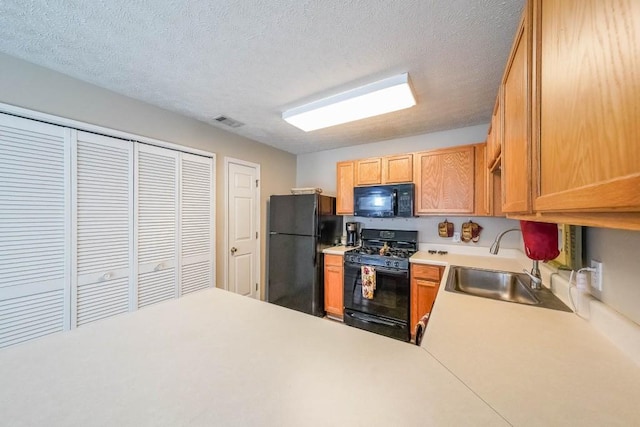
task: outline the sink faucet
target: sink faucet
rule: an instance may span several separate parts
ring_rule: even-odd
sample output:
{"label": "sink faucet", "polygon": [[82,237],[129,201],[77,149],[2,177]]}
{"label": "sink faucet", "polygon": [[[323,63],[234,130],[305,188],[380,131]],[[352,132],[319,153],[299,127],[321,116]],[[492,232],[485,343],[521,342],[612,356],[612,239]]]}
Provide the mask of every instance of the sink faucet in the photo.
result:
{"label": "sink faucet", "polygon": [[[539,264],[538,260],[533,260],[533,264],[532,268],[530,272],[525,269],[522,271],[530,277],[530,285],[531,289],[536,290],[540,290],[542,287],[542,281],[540,272],[539,268]],[[490,248],[490,253],[494,255],[498,254],[499,249],[501,240],[504,235],[512,231],[520,231],[519,227],[506,230],[498,235],[493,243]]]}
{"label": "sink faucet", "polygon": [[520,231],[519,227],[506,230],[498,235],[490,248],[490,253],[494,255],[498,254],[500,242],[503,236],[508,233],[512,231]]}

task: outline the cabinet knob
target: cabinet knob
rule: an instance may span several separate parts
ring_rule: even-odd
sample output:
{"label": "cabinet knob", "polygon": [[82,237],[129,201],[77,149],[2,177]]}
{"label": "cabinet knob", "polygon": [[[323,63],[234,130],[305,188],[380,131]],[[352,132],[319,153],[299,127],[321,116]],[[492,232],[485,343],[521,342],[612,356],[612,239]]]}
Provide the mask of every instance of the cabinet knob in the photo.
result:
{"label": "cabinet knob", "polygon": [[112,278],[112,274],[108,272],[104,274],[103,273],[102,280],[110,280],[108,279]]}
{"label": "cabinet knob", "polygon": [[236,247],[232,247],[230,250],[231,254],[235,254],[237,252],[237,248]]}
{"label": "cabinet knob", "polygon": [[163,269],[164,269],[164,265],[163,263],[159,263],[154,269],[155,271],[159,271]]}

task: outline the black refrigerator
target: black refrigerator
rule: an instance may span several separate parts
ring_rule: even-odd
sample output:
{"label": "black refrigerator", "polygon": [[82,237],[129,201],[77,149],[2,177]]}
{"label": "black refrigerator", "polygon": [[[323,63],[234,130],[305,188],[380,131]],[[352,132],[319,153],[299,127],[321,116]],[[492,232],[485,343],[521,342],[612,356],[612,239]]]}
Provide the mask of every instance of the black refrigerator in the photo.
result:
{"label": "black refrigerator", "polygon": [[270,198],[267,301],[285,307],[317,316],[324,316],[323,250],[336,244],[342,235],[342,217],[336,215],[336,198],[315,194],[305,195],[272,195]]}

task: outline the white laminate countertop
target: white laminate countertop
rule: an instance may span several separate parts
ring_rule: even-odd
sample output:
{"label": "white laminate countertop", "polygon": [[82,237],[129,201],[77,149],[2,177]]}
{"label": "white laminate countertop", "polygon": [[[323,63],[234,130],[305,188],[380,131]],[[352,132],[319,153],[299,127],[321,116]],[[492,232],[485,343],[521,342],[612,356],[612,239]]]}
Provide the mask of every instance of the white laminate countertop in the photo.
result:
{"label": "white laminate countertop", "polygon": [[[391,426],[572,425],[589,426],[636,425],[640,419],[640,368],[585,322],[574,314],[450,293],[441,285],[422,346],[419,347],[213,288],[73,330],[0,350],[0,425],[19,426],[165,425],[170,426],[298,426],[302,425]],[[460,265],[519,271],[523,266],[518,258],[447,254],[434,256],[420,251],[410,262],[446,265]]]}
{"label": "white laminate countertop", "polygon": [[367,426],[504,426],[509,424],[433,357],[419,347],[218,289],[209,289],[67,332],[49,336],[17,346],[0,350],[0,425],[15,426]]}
{"label": "white laminate countertop", "polygon": [[623,426],[638,425],[640,420],[640,368],[586,321],[571,313],[482,298],[446,291],[445,286],[450,265],[456,265],[519,272],[526,266],[518,257],[475,256],[455,254],[441,255],[419,252],[410,259],[412,263],[446,265],[443,278],[422,344],[423,348],[445,366],[480,397],[512,424],[517,426],[538,425]]}
{"label": "white laminate countertop", "polygon": [[355,249],[356,247],[352,246],[349,246],[339,245],[340,246],[335,246],[327,248],[323,250],[323,253],[328,254],[339,255],[343,256],[345,252]]}

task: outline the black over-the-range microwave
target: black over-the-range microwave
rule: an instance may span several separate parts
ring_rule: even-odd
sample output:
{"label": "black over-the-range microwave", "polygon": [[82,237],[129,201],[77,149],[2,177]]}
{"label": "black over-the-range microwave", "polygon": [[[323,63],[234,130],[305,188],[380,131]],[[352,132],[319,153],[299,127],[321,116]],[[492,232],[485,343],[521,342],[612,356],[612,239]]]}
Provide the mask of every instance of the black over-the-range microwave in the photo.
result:
{"label": "black over-the-range microwave", "polygon": [[414,183],[407,184],[385,185],[378,186],[354,187],[354,216],[385,218],[400,217],[412,217],[414,209]]}

